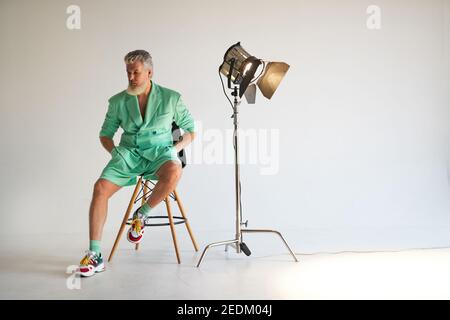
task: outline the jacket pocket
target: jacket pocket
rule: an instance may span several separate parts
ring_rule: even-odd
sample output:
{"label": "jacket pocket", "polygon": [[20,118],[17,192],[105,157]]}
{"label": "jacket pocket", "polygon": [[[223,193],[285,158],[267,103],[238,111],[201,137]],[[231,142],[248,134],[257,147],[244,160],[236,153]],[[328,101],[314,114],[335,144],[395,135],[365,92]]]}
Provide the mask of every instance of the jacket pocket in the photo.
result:
{"label": "jacket pocket", "polygon": [[115,152],[118,156],[124,160],[125,160],[125,156],[126,157],[128,152],[127,148],[124,147],[119,145],[115,147],[116,152]]}
{"label": "jacket pocket", "polygon": [[154,126],[161,129],[162,128],[171,128],[172,120],[173,116],[172,113],[168,112],[166,113],[160,114],[155,116]]}
{"label": "jacket pocket", "polygon": [[163,113],[157,114],[156,116],[157,118],[162,117],[166,117],[170,115],[172,113],[170,112],[165,112]]}
{"label": "jacket pocket", "polygon": [[110,153],[112,158],[117,154],[117,150],[116,147],[113,147],[113,148]]}

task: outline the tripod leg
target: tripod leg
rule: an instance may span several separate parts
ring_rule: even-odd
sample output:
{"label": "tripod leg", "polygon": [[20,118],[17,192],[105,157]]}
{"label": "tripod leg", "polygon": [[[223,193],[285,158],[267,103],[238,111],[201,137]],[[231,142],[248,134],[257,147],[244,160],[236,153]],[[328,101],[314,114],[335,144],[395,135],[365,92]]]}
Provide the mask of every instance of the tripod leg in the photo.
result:
{"label": "tripod leg", "polygon": [[255,233],[274,233],[278,235],[284,243],[287,248],[292,256],[296,262],[300,262],[299,261],[295,254],[289,246],[285,239],[284,238],[281,233],[275,230],[263,229],[242,229],[242,232]]}
{"label": "tripod leg", "polygon": [[227,245],[235,243],[237,245],[239,240],[238,239],[234,239],[232,240],[224,241],[220,242],[212,243],[206,246],[198,262],[197,267],[197,269],[200,265],[205,255],[207,250],[213,247],[224,245]]}

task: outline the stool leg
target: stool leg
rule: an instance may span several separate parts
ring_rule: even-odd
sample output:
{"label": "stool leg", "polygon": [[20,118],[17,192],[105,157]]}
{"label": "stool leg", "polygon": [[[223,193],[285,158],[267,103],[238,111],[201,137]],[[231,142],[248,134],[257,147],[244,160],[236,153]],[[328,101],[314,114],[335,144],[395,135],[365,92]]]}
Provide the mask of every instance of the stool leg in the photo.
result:
{"label": "stool leg", "polygon": [[174,189],[173,193],[174,191],[175,198],[181,213],[182,217],[184,218],[186,227],[190,236],[192,242],[196,252],[198,251],[198,247],[193,235],[193,234],[188,221],[184,212],[184,209],[177,192]]}
{"label": "stool leg", "polygon": [[[141,206],[145,204],[146,202],[146,198],[145,196],[148,190],[147,184],[146,184],[144,180],[143,196],[142,199]],[[135,246],[135,250],[138,250],[139,248],[140,243],[137,243]]]}
{"label": "stool leg", "polygon": [[170,197],[166,197],[165,201],[168,215],[170,227],[174,244],[175,249],[177,258],[178,264],[180,264],[180,257],[177,242],[175,231],[174,223],[172,214],[169,201]]}
{"label": "stool leg", "polygon": [[143,177],[140,177],[138,182],[137,183],[125,214],[120,228],[118,233],[114,244],[109,256],[108,260],[109,262],[111,261],[114,254],[117,246],[122,234],[133,206],[138,193],[142,178]]}

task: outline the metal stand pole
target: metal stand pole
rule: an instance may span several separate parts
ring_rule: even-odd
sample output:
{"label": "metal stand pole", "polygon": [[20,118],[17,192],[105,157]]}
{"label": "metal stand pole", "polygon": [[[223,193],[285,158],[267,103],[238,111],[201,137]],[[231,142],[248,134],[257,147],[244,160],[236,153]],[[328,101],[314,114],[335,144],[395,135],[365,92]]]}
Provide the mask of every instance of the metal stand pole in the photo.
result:
{"label": "metal stand pole", "polygon": [[251,253],[250,251],[242,239],[242,232],[253,233],[277,233],[297,263],[299,261],[296,256],[287,243],[281,233],[275,230],[261,229],[242,229],[242,225],[243,223],[246,227],[248,222],[242,223],[241,208],[240,172],[239,161],[238,131],[238,107],[239,103],[237,98],[238,94],[237,87],[236,85],[232,94],[234,97],[233,113],[234,127],[234,138],[235,160],[235,179],[236,201],[236,233],[234,239],[212,243],[206,246],[198,262],[197,267],[199,267],[208,249],[213,247],[225,245],[225,251],[227,251],[228,245],[234,245],[237,253],[241,253],[241,249],[248,257]]}

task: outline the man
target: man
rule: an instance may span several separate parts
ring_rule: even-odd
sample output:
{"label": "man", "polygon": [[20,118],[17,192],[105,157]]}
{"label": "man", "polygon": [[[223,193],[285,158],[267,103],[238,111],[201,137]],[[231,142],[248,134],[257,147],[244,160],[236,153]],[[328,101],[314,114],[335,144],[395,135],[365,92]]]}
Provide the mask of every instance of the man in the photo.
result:
{"label": "man", "polygon": [[[150,211],[162,201],[176,187],[181,175],[181,163],[176,154],[191,143],[195,136],[194,129],[194,120],[181,99],[180,94],[174,91],[158,85],[152,81],[153,69],[152,59],[149,53],[143,50],[135,50],[127,54],[124,59],[128,76],[128,89],[110,97],[108,110],[100,132],[100,140],[104,148],[113,156],[102,172],[100,178],[95,182],[89,216],[89,230],[90,242],[89,249],[80,263],[79,273],[83,276],[90,276],[105,270],[103,259],[100,248],[100,243],[104,224],[106,220],[108,199],[122,187],[136,184],[136,176],[142,175],[146,178],[158,180],[147,202],[134,212],[131,226],[127,233],[127,239],[134,244],[141,242],[144,231],[144,222]],[[173,121],[185,131],[179,142],[173,145],[172,126]],[[113,136],[120,125],[124,131],[118,146],[114,145]]]}

